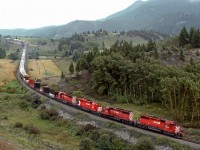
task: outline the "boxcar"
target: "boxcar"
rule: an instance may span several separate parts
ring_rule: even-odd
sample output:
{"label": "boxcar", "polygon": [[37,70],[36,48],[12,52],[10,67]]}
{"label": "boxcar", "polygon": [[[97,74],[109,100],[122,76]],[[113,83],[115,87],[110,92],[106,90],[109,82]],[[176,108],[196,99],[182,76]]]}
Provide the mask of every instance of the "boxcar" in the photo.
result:
{"label": "boxcar", "polygon": [[28,84],[30,87],[34,87],[35,81],[36,80],[30,79],[28,80]]}

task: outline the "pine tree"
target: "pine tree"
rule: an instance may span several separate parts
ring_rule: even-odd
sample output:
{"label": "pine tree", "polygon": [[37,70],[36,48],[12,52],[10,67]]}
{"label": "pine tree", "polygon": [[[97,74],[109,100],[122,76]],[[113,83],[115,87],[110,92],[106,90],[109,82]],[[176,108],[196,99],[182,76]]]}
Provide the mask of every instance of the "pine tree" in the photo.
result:
{"label": "pine tree", "polygon": [[78,61],[76,65],[76,69],[75,67],[76,71],[76,72],[80,72],[81,68],[80,67],[80,61]]}
{"label": "pine tree", "polygon": [[62,80],[65,76],[63,72],[61,74],[61,78]]}
{"label": "pine tree", "polygon": [[180,59],[181,61],[185,61],[185,57],[183,53],[183,50],[181,50],[180,53]]}
{"label": "pine tree", "polygon": [[196,52],[196,56],[200,56],[198,49]]}
{"label": "pine tree", "polygon": [[151,38],[147,44],[147,46],[146,51],[149,52],[155,49],[156,47],[155,40],[154,42]]}
{"label": "pine tree", "polygon": [[71,75],[72,74],[74,73],[74,66],[72,62],[71,63],[69,67],[69,71]]}
{"label": "pine tree", "polygon": [[194,61],[192,57],[190,59],[190,64],[193,65],[194,65]]}
{"label": "pine tree", "polygon": [[200,39],[199,35],[200,36],[199,32],[199,28],[198,30],[194,30],[192,36],[191,43],[192,47],[197,48],[198,48],[199,44],[199,37]]}
{"label": "pine tree", "polygon": [[102,48],[104,51],[105,47],[105,44],[103,40],[102,44]]}
{"label": "pine tree", "polygon": [[182,29],[180,34],[179,37],[179,45],[182,47],[188,44],[189,44],[189,37],[188,33],[186,29],[186,27],[182,27],[184,28]]}
{"label": "pine tree", "polygon": [[158,59],[159,58],[159,54],[157,48],[154,48],[153,53],[155,59]]}
{"label": "pine tree", "polygon": [[191,27],[189,37],[190,44],[192,42],[192,38],[195,28],[193,27]]}

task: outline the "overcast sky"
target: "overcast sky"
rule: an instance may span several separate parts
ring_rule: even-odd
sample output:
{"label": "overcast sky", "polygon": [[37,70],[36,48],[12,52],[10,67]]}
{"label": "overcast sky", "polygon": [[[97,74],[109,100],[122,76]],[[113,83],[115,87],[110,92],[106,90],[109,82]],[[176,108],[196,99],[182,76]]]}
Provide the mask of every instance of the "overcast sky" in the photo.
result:
{"label": "overcast sky", "polygon": [[114,13],[124,9],[132,4],[137,0],[0,0],[0,29],[24,28],[30,29],[31,28],[35,28],[52,25],[59,25],[66,24],[71,21],[78,20],[95,20],[104,18]]}

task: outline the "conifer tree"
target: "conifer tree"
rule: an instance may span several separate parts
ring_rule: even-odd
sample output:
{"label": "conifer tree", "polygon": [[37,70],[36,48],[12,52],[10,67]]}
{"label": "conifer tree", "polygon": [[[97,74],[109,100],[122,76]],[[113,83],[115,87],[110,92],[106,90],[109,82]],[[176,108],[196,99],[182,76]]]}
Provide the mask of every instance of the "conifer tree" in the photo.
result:
{"label": "conifer tree", "polygon": [[149,52],[155,49],[156,47],[155,40],[154,42],[151,38],[147,44],[147,46],[146,51]]}
{"label": "conifer tree", "polygon": [[195,28],[193,27],[191,27],[189,37],[190,44],[192,42],[192,38]]}
{"label": "conifer tree", "polygon": [[188,33],[186,29],[186,27],[182,27],[184,28],[182,29],[180,34],[179,37],[179,45],[182,47],[188,44],[189,44],[189,37]]}
{"label": "conifer tree", "polygon": [[198,48],[199,44],[199,37],[200,39],[199,28],[198,30],[194,30],[193,32],[191,41],[192,47],[197,48]]}
{"label": "conifer tree", "polygon": [[72,62],[71,63],[69,67],[69,71],[71,75],[72,74],[74,73],[74,66]]}
{"label": "conifer tree", "polygon": [[62,80],[65,76],[63,72],[61,74],[61,78]]}
{"label": "conifer tree", "polygon": [[183,50],[181,50],[180,53],[180,59],[181,61],[185,61],[185,57],[183,53]]}
{"label": "conifer tree", "polygon": [[192,57],[190,59],[190,64],[193,65],[194,65],[194,61]]}

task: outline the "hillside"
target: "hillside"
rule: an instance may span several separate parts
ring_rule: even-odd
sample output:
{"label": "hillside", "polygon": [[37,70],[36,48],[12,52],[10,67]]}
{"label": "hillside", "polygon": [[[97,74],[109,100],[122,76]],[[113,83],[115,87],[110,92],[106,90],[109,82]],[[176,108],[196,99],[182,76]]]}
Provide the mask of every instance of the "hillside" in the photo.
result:
{"label": "hillside", "polygon": [[199,19],[200,21],[199,15],[200,11],[199,9],[200,5],[200,1],[180,0],[175,0],[177,1],[171,0],[150,0],[148,1],[138,1],[126,9],[122,11],[108,17],[103,20],[108,21],[114,21],[122,23],[123,21],[123,25],[127,29],[131,28],[138,29],[149,29],[159,31],[170,34],[175,34],[179,32],[183,25],[184,26],[188,27],[195,26],[199,27],[200,26]]}
{"label": "hillside", "polygon": [[94,30],[103,29],[110,31],[115,31],[115,30],[119,32],[125,30],[125,31],[132,30],[141,30],[141,29],[158,31],[163,33],[170,34],[176,34],[180,31],[183,26],[190,28],[191,26],[200,27],[200,0],[154,0],[142,1],[138,0],[127,8],[121,11],[111,15],[105,18],[96,21],[92,21],[80,20],[73,21],[65,25],[57,26],[52,26],[35,29],[25,30],[26,29],[0,30],[0,34],[7,35],[32,36],[39,37],[48,37],[53,38],[68,37],[75,33],[81,33],[89,30],[90,31]]}

